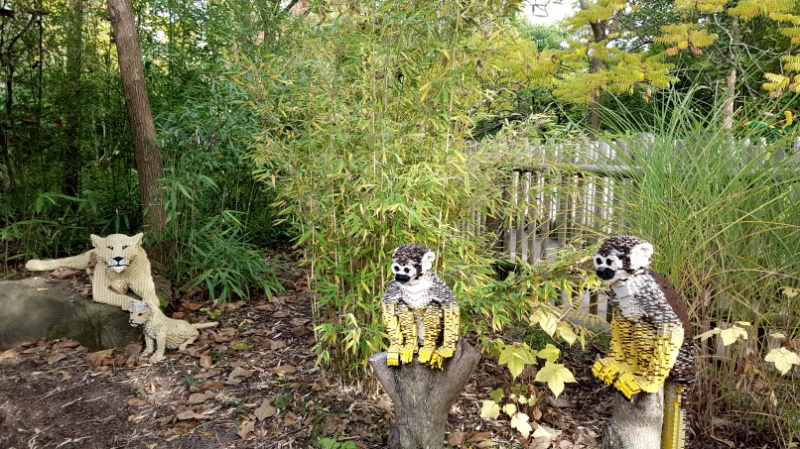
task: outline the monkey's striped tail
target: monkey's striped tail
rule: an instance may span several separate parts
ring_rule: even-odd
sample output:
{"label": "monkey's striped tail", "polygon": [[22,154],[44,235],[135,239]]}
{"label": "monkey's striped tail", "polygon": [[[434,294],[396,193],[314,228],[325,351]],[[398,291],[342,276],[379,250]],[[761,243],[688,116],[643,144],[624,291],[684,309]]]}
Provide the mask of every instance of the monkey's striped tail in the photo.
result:
{"label": "monkey's striped tail", "polygon": [[687,421],[685,405],[686,398],[685,395],[687,389],[686,385],[672,381],[666,381],[664,387],[664,414],[662,432],[662,449],[685,449],[686,419]]}

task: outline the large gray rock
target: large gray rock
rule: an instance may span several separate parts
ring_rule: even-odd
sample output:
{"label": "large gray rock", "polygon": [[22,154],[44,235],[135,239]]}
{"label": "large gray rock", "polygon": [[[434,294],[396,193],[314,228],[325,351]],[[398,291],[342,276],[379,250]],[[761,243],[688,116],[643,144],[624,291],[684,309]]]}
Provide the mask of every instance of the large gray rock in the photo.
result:
{"label": "large gray rock", "polygon": [[26,341],[31,341],[41,338],[49,339],[66,338],[73,339],[94,350],[124,347],[129,343],[140,339],[141,329],[130,326],[128,322],[129,314],[117,307],[94,302],[71,291],[66,281],[48,282],[46,278],[39,276],[15,281],[0,281],[0,348],[9,348]]}

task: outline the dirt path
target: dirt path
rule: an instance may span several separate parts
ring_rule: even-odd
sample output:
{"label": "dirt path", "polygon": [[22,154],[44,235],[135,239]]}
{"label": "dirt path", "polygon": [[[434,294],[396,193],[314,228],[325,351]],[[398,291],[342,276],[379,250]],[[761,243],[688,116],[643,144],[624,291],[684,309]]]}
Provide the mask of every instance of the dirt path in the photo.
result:
{"label": "dirt path", "polygon": [[[173,448],[189,449],[256,448],[302,448],[329,445],[328,449],[382,448],[392,419],[389,397],[341,386],[315,365],[313,326],[311,322],[311,298],[302,270],[294,269],[286,277],[286,292],[270,301],[262,299],[225,305],[217,317],[209,302],[183,300],[173,316],[194,322],[210,320],[210,314],[221,326],[201,332],[201,338],[185,352],[167,351],[167,360],[154,366],[138,361],[139,343],[118,351],[92,352],[72,341],[33,342],[0,353],[0,449],[78,448],[83,449],[135,448],[140,449]],[[525,371],[519,380],[531,384],[525,394],[540,397],[539,403],[526,409],[530,417],[556,431],[553,438],[522,440],[505,419],[485,421],[480,418],[481,401],[489,398],[489,392],[512,383],[507,369],[495,365],[493,359],[484,357],[459,401],[451,409],[448,426],[448,442],[457,447],[496,448],[563,449],[596,447],[610,408],[609,392],[591,378],[587,361],[567,362],[578,378],[557,401],[542,387],[531,382],[536,371]],[[694,442],[691,447],[710,448],[715,446]]]}

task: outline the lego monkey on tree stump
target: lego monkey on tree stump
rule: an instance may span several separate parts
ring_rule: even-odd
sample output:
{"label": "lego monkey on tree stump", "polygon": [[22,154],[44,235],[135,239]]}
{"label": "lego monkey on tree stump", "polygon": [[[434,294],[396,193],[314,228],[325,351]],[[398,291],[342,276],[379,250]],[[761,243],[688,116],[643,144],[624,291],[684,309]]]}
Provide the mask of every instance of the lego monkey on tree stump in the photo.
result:
{"label": "lego monkey on tree stump", "polygon": [[615,402],[614,414],[607,425],[604,447],[623,447],[631,449],[683,449],[685,445],[686,415],[686,389],[694,380],[694,348],[688,315],[680,297],[664,276],[649,270],[653,249],[651,244],[637,237],[627,236],[615,236],[604,241],[594,257],[594,263],[599,277],[610,284],[609,304],[613,307],[609,353],[593,365],[593,375],[620,392]]}
{"label": "lego monkey on tree stump", "polygon": [[383,320],[389,340],[388,351],[373,355],[369,360],[380,382],[394,402],[396,422],[390,432],[388,444],[390,448],[417,449],[442,448],[448,411],[462,390],[480,358],[479,351],[459,339],[460,312],[454,295],[444,282],[431,270],[436,254],[420,244],[406,244],[397,248],[393,254],[392,271],[394,278],[388,285],[382,300]]}

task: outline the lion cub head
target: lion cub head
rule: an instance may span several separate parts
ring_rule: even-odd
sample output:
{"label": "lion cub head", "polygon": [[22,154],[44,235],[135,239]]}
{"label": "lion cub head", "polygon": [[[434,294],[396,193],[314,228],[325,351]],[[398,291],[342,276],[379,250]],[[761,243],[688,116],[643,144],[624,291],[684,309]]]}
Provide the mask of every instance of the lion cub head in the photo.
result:
{"label": "lion cub head", "polygon": [[147,323],[151,319],[153,312],[150,307],[149,304],[143,301],[132,301],[129,309],[130,315],[129,320],[129,324],[134,327]]}
{"label": "lion cub head", "polygon": [[140,246],[143,234],[139,233],[131,237],[121,234],[113,234],[104,238],[91,234],[91,238],[95,251],[94,251],[99,263],[105,263],[108,268],[118,273],[126,269],[140,251]]}

